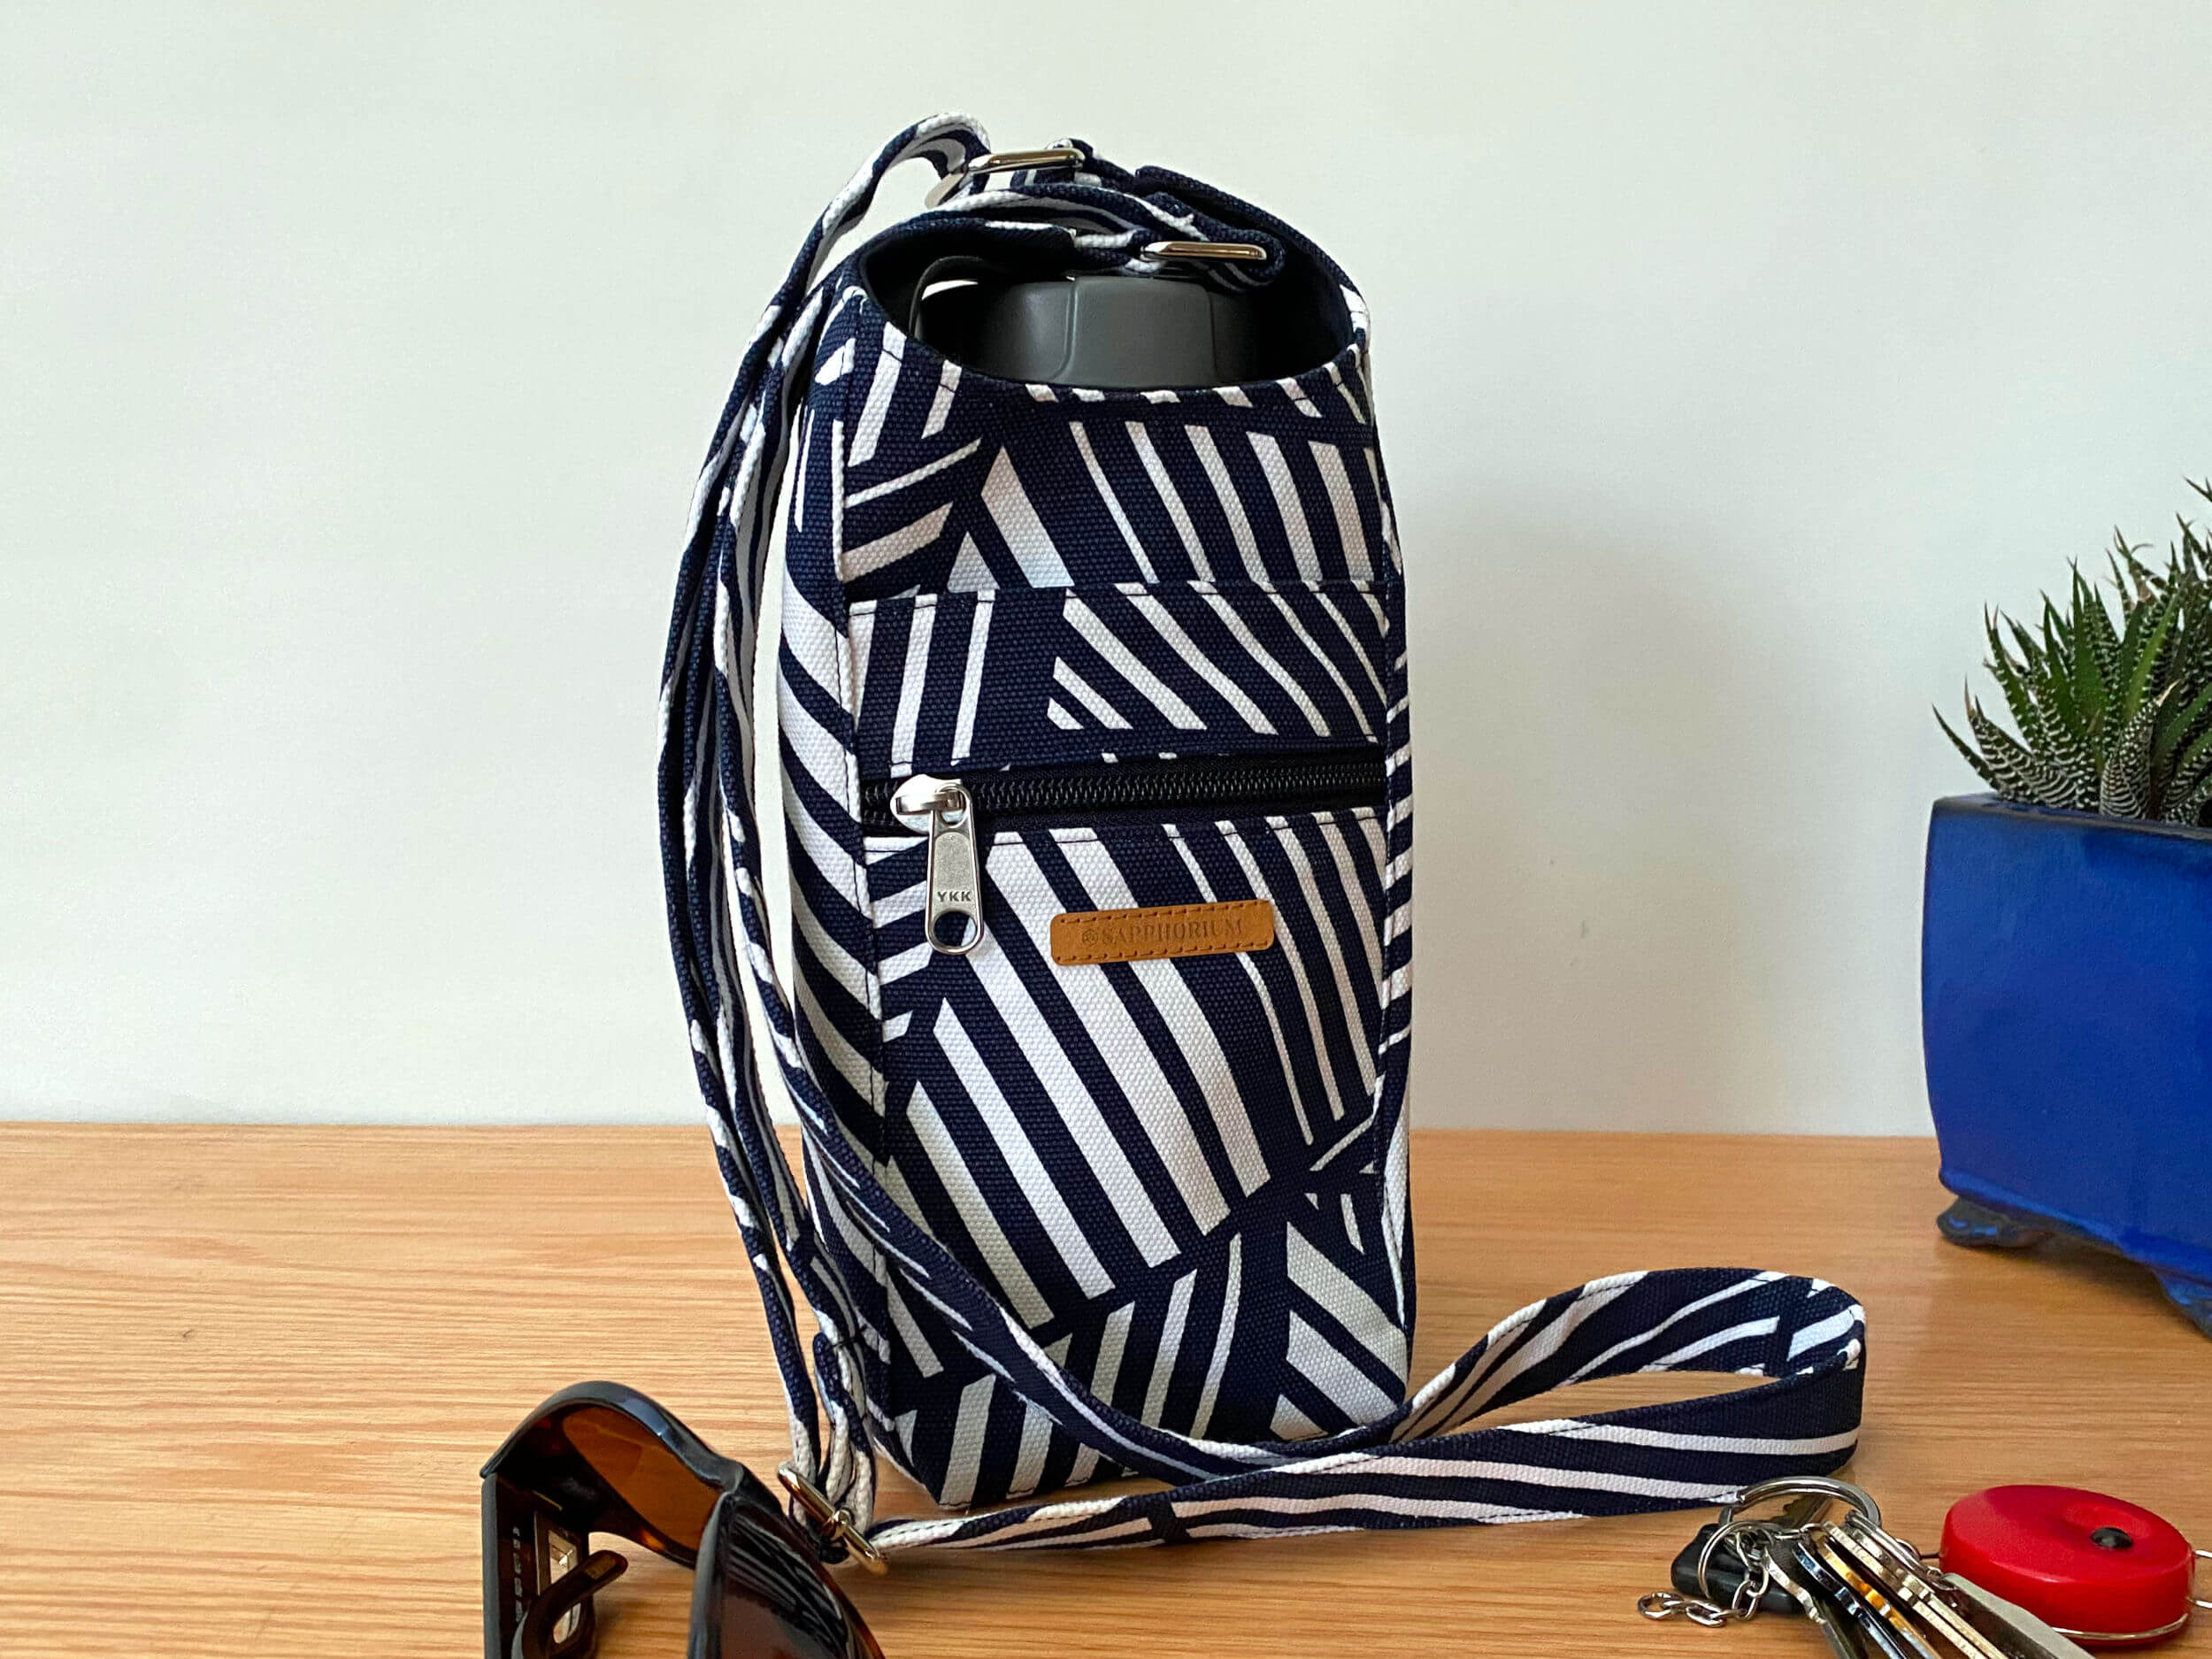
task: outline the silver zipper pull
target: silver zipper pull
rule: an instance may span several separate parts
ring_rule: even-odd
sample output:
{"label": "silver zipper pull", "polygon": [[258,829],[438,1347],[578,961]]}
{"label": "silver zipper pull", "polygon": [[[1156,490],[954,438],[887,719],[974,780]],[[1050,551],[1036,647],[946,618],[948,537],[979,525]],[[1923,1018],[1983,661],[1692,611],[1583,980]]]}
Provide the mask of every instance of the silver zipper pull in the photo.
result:
{"label": "silver zipper pull", "polygon": [[986,937],[980,902],[980,859],[975,816],[971,797],[962,782],[918,774],[904,780],[893,794],[889,810],[903,825],[927,835],[926,936],[937,951],[961,956],[972,952]]}

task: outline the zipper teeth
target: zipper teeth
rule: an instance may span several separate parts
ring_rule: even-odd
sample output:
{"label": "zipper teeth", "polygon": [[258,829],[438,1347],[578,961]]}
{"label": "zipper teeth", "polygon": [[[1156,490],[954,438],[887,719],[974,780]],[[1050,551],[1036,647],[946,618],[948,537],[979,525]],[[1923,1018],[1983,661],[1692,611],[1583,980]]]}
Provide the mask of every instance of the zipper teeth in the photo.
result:
{"label": "zipper teeth", "polygon": [[[1321,760],[1246,761],[1220,764],[1123,764],[1084,772],[983,773],[962,780],[978,811],[984,814],[1038,814],[1164,807],[1307,806],[1333,798],[1379,795],[1385,771],[1379,756]],[[892,823],[888,803],[897,783],[887,780],[863,785],[863,812],[877,822]]]}

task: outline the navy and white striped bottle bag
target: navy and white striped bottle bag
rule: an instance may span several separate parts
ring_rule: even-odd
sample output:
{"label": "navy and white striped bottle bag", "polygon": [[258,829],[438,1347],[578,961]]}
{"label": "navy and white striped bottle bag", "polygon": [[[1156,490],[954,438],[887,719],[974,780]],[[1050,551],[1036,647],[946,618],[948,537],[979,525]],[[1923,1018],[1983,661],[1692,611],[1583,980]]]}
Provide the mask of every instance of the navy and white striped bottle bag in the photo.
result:
{"label": "navy and white striped bottle bag", "polygon": [[[1289,226],[1187,177],[1115,167],[1079,143],[1008,168],[969,118],[943,115],[899,134],[827,207],[752,338],[699,480],[664,672],[660,790],[672,934],[699,1083],[792,1408],[791,1479],[830,1559],[919,1548],[1078,1548],[1337,1529],[1498,1522],[1715,1504],[1752,1480],[1839,1467],[1857,1440],[1864,1326],[1858,1304],[1824,1282],[1737,1269],[1655,1271],[1597,1280],[1518,1311],[1408,1396],[1415,1290],[1406,1176],[1411,795],[1402,570],[1369,391],[1365,308],[1333,261]],[[1179,266],[1187,279],[1275,298],[1319,343],[1303,373],[1243,386],[1132,392],[1007,381],[962,367],[915,338],[886,311],[882,273],[978,255],[1025,268],[1153,275],[1183,242],[1242,243],[1264,257]],[[1487,1409],[1596,1375],[1686,1369],[1768,1377],[1764,1386],[1576,1418],[1473,1428]],[[932,162],[941,200],[833,266],[830,251],[895,165]],[[767,913],[755,764],[760,744],[780,746],[792,895],[788,918]],[[879,1521],[873,1513],[879,1451],[956,1514]],[[773,1138],[761,1067],[772,1058],[804,1131],[803,1184]],[[979,1508],[1127,1472],[1168,1483],[1134,1496]],[[755,729],[754,665],[762,628],[780,630],[777,732]],[[781,1263],[818,1316],[810,1377]],[[772,558],[781,560],[781,619],[760,614]],[[1193,925],[1236,947],[1179,955]],[[785,979],[771,941],[788,926],[795,971]]]}

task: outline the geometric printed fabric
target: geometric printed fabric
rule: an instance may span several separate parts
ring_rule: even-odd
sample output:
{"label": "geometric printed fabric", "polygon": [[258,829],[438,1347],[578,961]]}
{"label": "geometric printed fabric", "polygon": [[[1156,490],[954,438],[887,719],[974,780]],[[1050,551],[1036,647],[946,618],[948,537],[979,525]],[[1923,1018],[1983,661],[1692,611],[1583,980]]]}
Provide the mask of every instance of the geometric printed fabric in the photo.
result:
{"label": "geometric printed fabric", "polygon": [[[1301,1439],[1374,1420],[1403,1397],[1412,1308],[1402,1111],[1407,1043],[1410,811],[1401,569],[1364,378],[1361,312],[1346,292],[1344,349],[1298,379],[1202,392],[1121,392],[1020,385],[962,369],[893,325],[860,283],[857,258],[839,271],[797,429],[787,536],[792,565],[837,580],[789,589],[781,715],[788,752],[803,1034],[844,1131],[902,1206],[1000,1295],[1036,1343],[1109,1404],[1174,1432],[1238,1441]],[[1372,803],[1328,811],[986,823],[986,941],[968,957],[935,951],[924,938],[922,839],[861,824],[858,787],[877,780],[1142,760],[1283,756],[1380,758],[1387,784]],[[869,1402],[888,1450],[943,1502],[965,1505],[1094,1478],[1101,1460],[1010,1392],[944,1315],[858,1232],[833,1237],[871,1349]],[[1061,911],[1248,899],[1271,902],[1276,944],[1261,952],[1071,967],[1053,963],[1046,932]]]}

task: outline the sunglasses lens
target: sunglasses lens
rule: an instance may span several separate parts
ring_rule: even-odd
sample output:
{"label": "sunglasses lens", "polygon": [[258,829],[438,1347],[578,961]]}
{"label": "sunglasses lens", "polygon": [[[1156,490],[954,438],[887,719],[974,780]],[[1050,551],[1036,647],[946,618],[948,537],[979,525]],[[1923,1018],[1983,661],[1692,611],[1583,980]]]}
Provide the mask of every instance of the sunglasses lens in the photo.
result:
{"label": "sunglasses lens", "polygon": [[653,1531],[688,1553],[698,1550],[718,1492],[689,1470],[657,1437],[626,1414],[608,1407],[587,1404],[569,1410],[559,1419],[559,1430],[578,1455]]}
{"label": "sunglasses lens", "polygon": [[879,1659],[881,1650],[842,1592],[805,1553],[781,1514],[732,1494],[716,1517],[711,1561],[700,1563],[703,1578],[711,1571],[711,1581],[703,1585],[696,1613],[712,1623],[719,1644],[708,1649],[722,1659]]}

